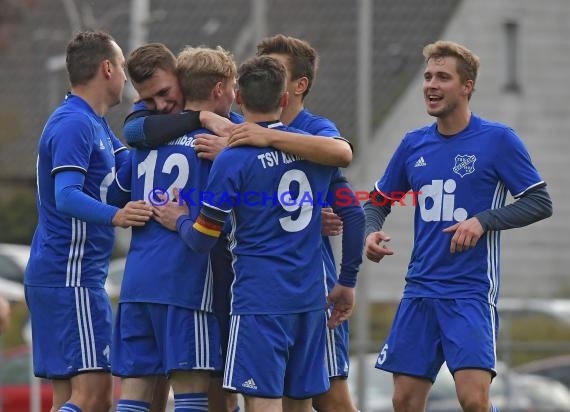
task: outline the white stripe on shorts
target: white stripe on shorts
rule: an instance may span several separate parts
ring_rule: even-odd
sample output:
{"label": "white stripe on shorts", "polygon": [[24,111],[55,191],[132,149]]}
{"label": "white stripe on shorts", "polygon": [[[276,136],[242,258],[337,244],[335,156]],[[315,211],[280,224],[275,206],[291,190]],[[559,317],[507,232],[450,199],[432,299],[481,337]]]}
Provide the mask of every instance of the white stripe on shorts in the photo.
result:
{"label": "white stripe on shorts", "polygon": [[235,390],[236,388],[232,384],[232,378],[235,360],[235,356],[237,343],[237,339],[239,330],[240,315],[231,315],[230,330],[228,344],[226,362],[223,381],[223,387],[229,389]]}
{"label": "white stripe on shorts", "polygon": [[[325,326],[326,332],[326,362],[327,372],[329,377],[334,377],[339,375],[336,354],[336,339],[334,330],[332,330]],[[328,297],[327,271],[323,260],[323,273],[325,290]],[[327,323],[330,318],[331,314],[331,310],[327,309],[326,313],[326,317]]]}
{"label": "white stripe on shorts", "polygon": [[[326,339],[326,349],[327,371],[329,377],[335,377],[340,375],[338,369],[336,351],[336,341],[335,330],[327,328]],[[330,309],[327,314],[327,321],[330,316]]]}
{"label": "white stripe on shorts", "polygon": [[210,339],[208,317],[209,313],[196,310],[194,311],[194,328],[195,350],[195,359],[196,365],[194,369],[199,369],[214,370],[210,353]]}
{"label": "white stripe on shorts", "polygon": [[97,359],[95,339],[94,336],[90,305],[89,290],[81,287],[76,287],[75,290],[76,312],[80,341],[82,360],[82,367],[78,370],[84,370],[103,369],[98,364]]}

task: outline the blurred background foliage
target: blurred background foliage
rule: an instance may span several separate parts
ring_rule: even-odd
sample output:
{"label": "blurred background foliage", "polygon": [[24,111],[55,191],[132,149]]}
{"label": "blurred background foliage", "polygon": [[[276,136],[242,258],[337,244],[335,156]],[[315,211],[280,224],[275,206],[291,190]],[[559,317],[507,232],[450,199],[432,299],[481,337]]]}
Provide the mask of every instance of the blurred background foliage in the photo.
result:
{"label": "blurred background foliage", "polygon": [[4,190],[0,191],[0,242],[5,243],[9,243],[30,244],[32,239],[37,221],[37,212],[35,200],[35,187],[31,182],[27,181],[21,187],[11,187],[6,184]]}

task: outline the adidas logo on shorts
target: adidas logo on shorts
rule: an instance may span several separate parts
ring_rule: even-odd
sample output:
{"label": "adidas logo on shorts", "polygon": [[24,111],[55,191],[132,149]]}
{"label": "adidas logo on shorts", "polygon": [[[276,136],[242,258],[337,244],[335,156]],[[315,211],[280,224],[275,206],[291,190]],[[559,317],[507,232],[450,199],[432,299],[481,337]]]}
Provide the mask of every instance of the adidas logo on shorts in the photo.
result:
{"label": "adidas logo on shorts", "polygon": [[254,380],[252,379],[254,378],[250,378],[242,384],[242,388],[243,387],[256,390],[258,389]]}

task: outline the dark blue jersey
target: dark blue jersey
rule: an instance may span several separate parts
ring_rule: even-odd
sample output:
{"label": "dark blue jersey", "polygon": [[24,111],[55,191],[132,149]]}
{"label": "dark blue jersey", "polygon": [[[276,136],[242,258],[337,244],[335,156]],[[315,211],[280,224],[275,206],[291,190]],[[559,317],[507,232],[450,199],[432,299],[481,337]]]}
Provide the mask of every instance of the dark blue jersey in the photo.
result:
{"label": "dark blue jersey", "polygon": [[[321,205],[325,202],[330,182],[336,168],[321,166],[272,148],[238,147],[224,150],[215,160],[206,191],[210,198],[204,200],[204,209],[230,214],[233,228],[229,236],[236,278],[232,286],[232,314],[273,314],[300,313],[324,308],[325,298],[324,266],[321,245]],[[218,236],[208,221],[202,220],[193,225],[196,230],[206,235]],[[283,126],[279,122],[265,126],[287,131],[301,132]]]}
{"label": "dark blue jersey", "polygon": [[340,137],[340,133],[335,124],[330,120],[324,117],[315,115],[306,109],[302,109],[288,126],[290,127],[301,130],[313,135],[332,137]]}
{"label": "dark blue jersey", "polygon": [[397,200],[410,190],[415,192],[414,199],[409,195],[402,199],[408,207],[416,203],[414,226],[414,246],[406,278],[404,297],[474,298],[495,304],[497,300],[499,283],[499,231],[488,231],[478,242],[476,247],[460,253],[451,254],[449,250],[452,233],[442,233],[443,229],[473,216],[482,211],[503,207],[508,191],[516,198],[531,188],[544,184],[532,163],[526,148],[513,130],[501,124],[490,122],[473,114],[466,129],[450,138],[440,135],[435,124],[409,132],[404,138],[394,154],[383,177],[376,184],[376,189],[389,199]]}
{"label": "dark blue jersey", "polygon": [[335,124],[330,120],[324,117],[313,114],[308,109],[303,108],[288,126],[297,129],[302,130],[310,134],[318,136],[325,136],[343,140],[350,144],[348,140],[340,135],[340,133]]}
{"label": "dark blue jersey", "polygon": [[[195,252],[184,243],[176,233],[151,220],[143,227],[133,227],[131,240],[120,297],[120,302],[144,302],[175,305],[192,309],[212,311],[212,277],[208,255]],[[160,200],[155,196],[160,193],[172,194],[174,188],[179,188],[181,198],[187,202],[190,210],[190,217],[196,219],[200,208],[200,196],[206,185],[211,165],[210,161],[198,158],[194,148],[194,136],[198,133],[211,133],[204,129],[200,129],[182,136],[154,150],[136,149],[133,155],[131,186],[131,199],[136,200],[144,200],[150,203],[159,204]]]}
{"label": "dark blue jersey", "polygon": [[107,189],[113,181],[115,172],[115,154],[125,149],[110,129],[105,119],[97,115],[83,98],[69,94],[63,103],[55,110],[46,123],[39,142],[37,169],[37,204],[39,215],[39,221],[32,243],[30,258],[26,271],[25,284],[35,286],[64,287],[103,287],[107,273],[108,264],[114,241],[114,228],[110,225],[92,223],[69,216],[57,210],[55,200],[55,175],[62,171],[76,171],[86,174],[82,190],[85,194],[102,203],[107,202]]}

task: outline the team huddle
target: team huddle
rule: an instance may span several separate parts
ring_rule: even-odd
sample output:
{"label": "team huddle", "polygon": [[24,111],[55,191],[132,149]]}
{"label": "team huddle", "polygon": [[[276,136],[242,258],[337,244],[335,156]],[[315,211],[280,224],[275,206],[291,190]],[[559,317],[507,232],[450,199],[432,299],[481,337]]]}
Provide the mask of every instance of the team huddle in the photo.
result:
{"label": "team huddle", "polygon": [[[121,378],[121,392],[116,411],[164,411],[166,394],[172,387],[175,411],[238,411],[236,392],[244,395],[246,411],[356,411],[346,381],[349,372],[348,321],[355,303],[354,290],[363,253],[373,262],[393,253],[384,243],[390,239],[381,229],[390,209],[390,193],[418,192],[415,244],[403,298],[391,332],[379,355],[377,366],[394,374],[394,410],[420,411],[444,359],[455,376],[459,399],[465,411],[493,410],[487,390],[494,375],[499,230],[523,226],[552,214],[549,196],[520,139],[509,128],[480,118],[468,110],[479,60],[461,45],[441,41],[425,48],[424,94],[429,113],[438,119],[436,124],[407,134],[363,208],[339,168],[349,165],[353,149],[330,120],[313,114],[303,105],[315,79],[318,56],[308,42],[281,34],[263,39],[257,47],[257,55],[238,66],[224,48],[186,47],[176,56],[161,43],[150,43],[133,50],[126,59],[113,37],[101,32],[81,32],[68,45],[66,62],[72,90],[47,122],[39,142],[38,169],[38,222],[26,275],[26,297],[31,315],[35,374],[53,381],[53,411],[108,411],[111,407],[112,374]],[[115,319],[104,286],[114,238],[114,226],[133,228]],[[112,132],[104,117],[109,108],[119,103],[126,81],[125,66],[139,98],[123,127],[129,151]],[[342,235],[342,254],[338,272],[329,236]],[[474,177],[480,181],[477,203],[469,199]],[[507,189],[519,200],[505,207]],[[249,193],[268,201],[246,202]],[[472,340],[473,329],[481,330],[479,341]],[[329,202],[303,200],[314,199],[322,193]],[[234,103],[240,107],[241,115],[230,111]],[[438,323],[443,316],[450,327]],[[339,192],[345,201],[334,201]]]}

